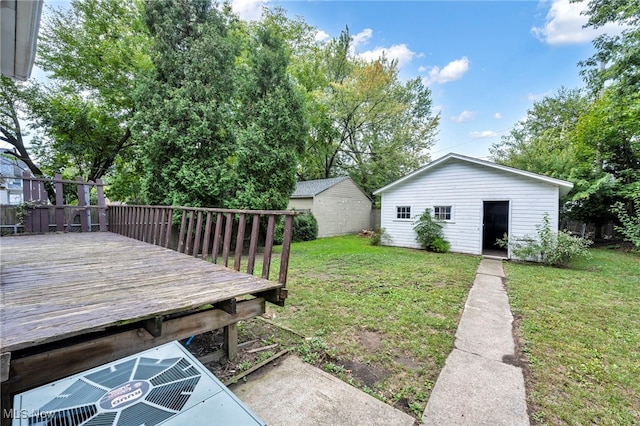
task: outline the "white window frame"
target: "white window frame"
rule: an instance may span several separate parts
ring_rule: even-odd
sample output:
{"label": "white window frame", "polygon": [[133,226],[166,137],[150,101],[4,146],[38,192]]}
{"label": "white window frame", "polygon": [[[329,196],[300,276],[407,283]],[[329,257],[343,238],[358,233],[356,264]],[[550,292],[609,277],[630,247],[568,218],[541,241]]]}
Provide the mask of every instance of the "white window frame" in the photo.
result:
{"label": "white window frame", "polygon": [[[436,205],[438,206],[433,206],[433,217],[437,220],[444,222],[454,222],[454,209],[453,205]],[[445,209],[445,217],[448,209],[449,217],[449,219],[438,217],[440,216],[436,211],[436,209]]]}
{"label": "white window frame", "polygon": [[[393,220],[402,221],[408,221],[412,220],[411,213],[411,211],[412,207],[407,205],[397,205],[399,206],[395,206],[395,219]],[[399,217],[402,215],[407,215],[407,217]],[[405,209],[406,210],[401,210],[401,209]]]}

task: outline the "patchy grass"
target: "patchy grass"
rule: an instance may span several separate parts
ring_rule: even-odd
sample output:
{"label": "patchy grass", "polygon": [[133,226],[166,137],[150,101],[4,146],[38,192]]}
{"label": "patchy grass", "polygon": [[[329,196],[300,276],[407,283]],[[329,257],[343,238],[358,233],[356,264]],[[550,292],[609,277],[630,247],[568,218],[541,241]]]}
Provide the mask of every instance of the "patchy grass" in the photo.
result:
{"label": "patchy grass", "polygon": [[432,387],[453,345],[453,337],[479,261],[478,257],[455,254],[438,254],[422,251],[369,245],[369,239],[349,236],[321,239],[292,245],[288,284],[289,297],[284,308],[268,305],[267,315],[274,323],[288,327],[307,338],[297,351],[306,361],[319,366],[380,399],[419,417],[424,409]]}
{"label": "patchy grass", "polygon": [[559,269],[527,264],[507,263],[505,267],[507,275],[507,285],[512,308],[521,321],[521,333],[524,339],[524,350],[529,361],[528,394],[532,422],[539,424],[578,424],[623,425],[640,424],[640,256],[610,250],[592,250],[593,259],[587,262],[577,262],[572,269]]}

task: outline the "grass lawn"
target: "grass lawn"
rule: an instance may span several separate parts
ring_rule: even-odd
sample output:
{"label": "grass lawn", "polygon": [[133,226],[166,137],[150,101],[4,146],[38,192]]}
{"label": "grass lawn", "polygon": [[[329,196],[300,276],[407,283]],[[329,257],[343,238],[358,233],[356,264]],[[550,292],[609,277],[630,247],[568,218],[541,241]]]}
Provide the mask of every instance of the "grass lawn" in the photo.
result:
{"label": "grass lawn", "polygon": [[527,390],[532,422],[536,424],[572,424],[625,425],[640,424],[640,257],[611,250],[592,250],[593,259],[576,264],[572,269],[559,269],[527,264],[506,263],[507,285],[512,309],[521,321],[521,332],[524,339],[524,350],[528,358],[530,371]]}
{"label": "grass lawn", "polygon": [[284,308],[269,306],[267,314],[273,322],[291,329],[307,338],[299,352],[306,361],[316,364],[377,397],[420,418],[433,385],[453,345],[453,337],[480,258],[456,254],[438,254],[417,250],[370,246],[368,238],[345,236],[292,244],[288,283],[289,297]]}

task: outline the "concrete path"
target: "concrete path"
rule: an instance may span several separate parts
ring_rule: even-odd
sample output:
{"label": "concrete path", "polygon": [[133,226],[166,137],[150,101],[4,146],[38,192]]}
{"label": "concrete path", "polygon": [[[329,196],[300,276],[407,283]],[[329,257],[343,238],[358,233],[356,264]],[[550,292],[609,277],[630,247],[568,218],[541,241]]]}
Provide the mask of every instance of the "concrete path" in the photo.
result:
{"label": "concrete path", "polygon": [[413,417],[384,403],[331,375],[302,361],[295,356],[289,355],[274,368],[261,375],[255,373],[245,382],[229,386],[235,395],[270,426],[310,425],[325,425],[412,426],[415,421]]}
{"label": "concrete path", "polygon": [[456,333],[454,348],[448,357],[433,390],[422,418],[422,425],[529,425],[523,374],[521,369],[508,363],[515,359],[515,345],[512,334],[512,324],[513,320],[505,288],[503,284],[504,272],[501,261],[484,258],[480,263],[475,280],[471,289]]}

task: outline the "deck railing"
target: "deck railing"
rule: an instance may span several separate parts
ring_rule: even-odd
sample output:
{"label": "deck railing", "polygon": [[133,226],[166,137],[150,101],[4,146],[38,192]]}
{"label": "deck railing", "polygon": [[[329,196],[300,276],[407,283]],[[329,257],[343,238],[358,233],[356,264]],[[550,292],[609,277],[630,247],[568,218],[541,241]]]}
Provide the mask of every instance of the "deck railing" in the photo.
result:
{"label": "deck railing", "polygon": [[[278,220],[284,220],[284,228],[278,275],[278,282],[286,286],[290,247],[293,230],[293,219],[297,212],[289,211],[241,210],[171,206],[151,206],[109,205],[109,231],[153,244],[169,248],[240,271],[242,269],[253,275],[256,271],[256,263],[262,258],[261,277],[268,280],[270,276],[275,232]],[[287,291],[282,291],[279,298],[284,300]],[[243,256],[246,256],[246,262],[243,266]]]}
{"label": "deck railing", "polygon": [[[1,227],[4,235],[4,230],[9,229],[11,233],[18,233],[18,228],[22,227],[25,232],[43,233],[53,230],[58,231],[73,231],[90,232],[95,225],[99,226],[93,230],[107,231],[107,209],[101,180],[85,182],[80,176],[75,180],[66,180],[59,174],[53,178],[39,177],[33,177],[26,171],[23,176],[2,176],[3,179],[16,179],[21,180],[22,190],[22,208],[26,210],[23,223],[18,223],[17,211],[18,205],[2,205],[2,220]],[[95,204],[91,205],[90,192],[95,188]],[[73,199],[78,204],[66,204],[67,198]],[[51,201],[48,192],[52,192]]]}

